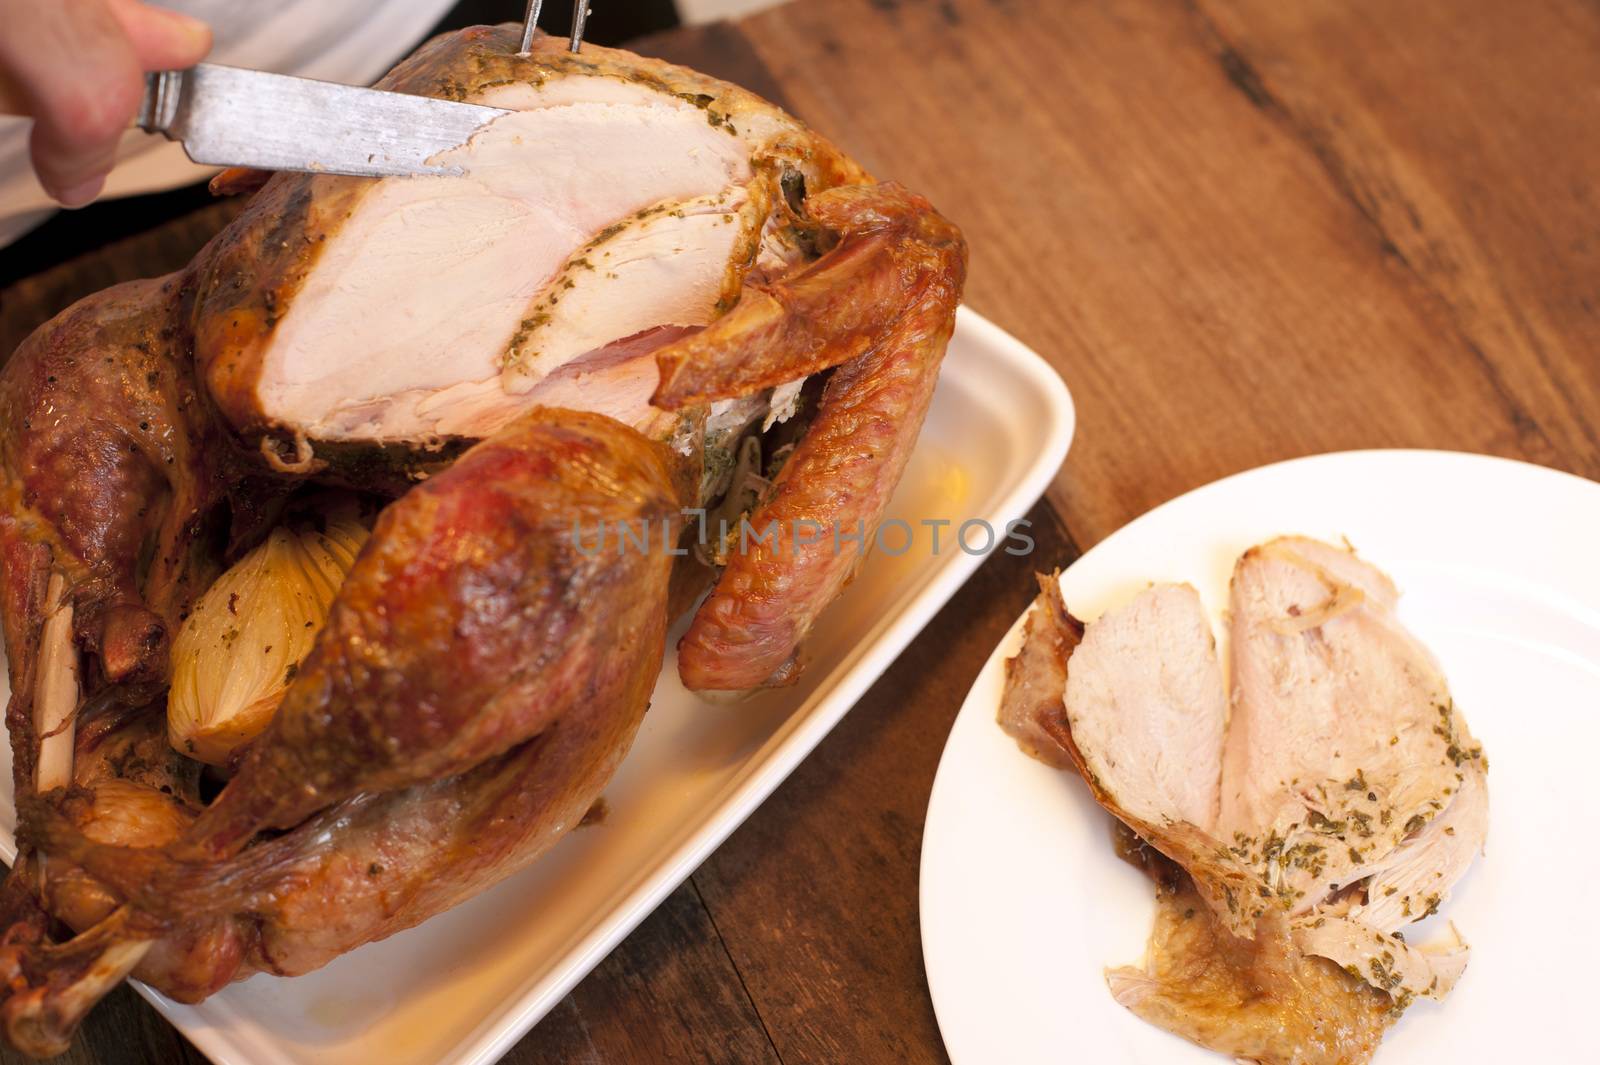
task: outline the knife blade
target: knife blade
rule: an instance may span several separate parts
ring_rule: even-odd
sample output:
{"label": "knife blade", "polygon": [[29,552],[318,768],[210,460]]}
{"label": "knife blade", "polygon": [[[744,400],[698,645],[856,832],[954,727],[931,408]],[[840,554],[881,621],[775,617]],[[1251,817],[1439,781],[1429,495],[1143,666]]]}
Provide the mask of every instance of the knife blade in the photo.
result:
{"label": "knife blade", "polygon": [[465,142],[476,130],[509,112],[500,109],[213,64],[149,73],[138,123],[141,128],[180,142],[190,159],[201,164],[365,176],[460,174],[460,167],[431,165],[431,157]]}

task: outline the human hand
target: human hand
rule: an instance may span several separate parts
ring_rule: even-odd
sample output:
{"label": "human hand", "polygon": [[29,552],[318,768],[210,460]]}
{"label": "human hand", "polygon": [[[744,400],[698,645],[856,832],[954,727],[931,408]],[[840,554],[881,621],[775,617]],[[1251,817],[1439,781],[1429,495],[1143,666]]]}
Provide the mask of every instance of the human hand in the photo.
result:
{"label": "human hand", "polygon": [[142,98],[145,70],[188,68],[201,60],[211,47],[211,31],[198,20],[134,0],[0,0],[0,113],[31,115],[34,119],[30,147],[35,170],[44,189],[68,208],[85,205],[98,194],[113,163],[121,135],[134,119]]}

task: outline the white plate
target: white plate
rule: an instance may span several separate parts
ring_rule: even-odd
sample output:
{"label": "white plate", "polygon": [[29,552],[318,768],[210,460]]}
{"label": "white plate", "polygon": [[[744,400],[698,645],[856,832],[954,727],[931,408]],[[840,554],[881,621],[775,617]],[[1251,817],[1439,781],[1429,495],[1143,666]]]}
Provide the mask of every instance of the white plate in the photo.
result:
{"label": "white plate", "polygon": [[[1090,620],[1154,580],[1191,581],[1220,615],[1232,562],[1244,548],[1281,533],[1348,539],[1402,586],[1401,618],[1440,658],[1459,706],[1489,755],[1492,810],[1487,849],[1434,921],[1452,920],[1474,949],[1468,971],[1448,1002],[1413,1005],[1379,1051],[1379,1063],[1569,1061],[1592,1039],[1593,959],[1600,951],[1600,921],[1570,911],[1600,877],[1600,853],[1586,832],[1600,817],[1600,791],[1592,782],[1600,723],[1600,484],[1507,460],[1440,452],[1379,451],[1332,454],[1265,467],[1198,489],[1139,518],[1084,555],[1062,578],[1072,612]],[[1020,645],[1020,620],[980,674],[951,731],[930,799],[921,863],[921,928],[926,969],[939,1022],[953,1065],[1057,1065],[1065,1061],[1215,1065],[1226,1060],[1143,1022],[1113,1003],[1102,979],[1105,967],[1140,962],[1154,911],[1152,890],[1142,875],[1112,855],[1106,817],[1076,778],[1025,758],[995,724],[1005,660]]]}
{"label": "white plate", "polygon": [[[602,825],[577,831],[530,869],[420,927],[350,953],[318,972],[290,980],[257,975],[194,1007],[179,1006],[142,987],[140,991],[215,1062],[261,1065],[490,1062],[511,1046],[744,820],[824,736],[974,570],[982,558],[949,547],[953,526],[935,556],[923,519],[984,519],[999,528],[1025,514],[1063,461],[1075,423],[1070,396],[1057,375],[1038,356],[983,318],[962,309],[924,432],[889,512],[922,532],[905,555],[876,554],[821,622],[801,684],[730,706],[706,703],[683,690],[670,655],[635,746],[605,793],[611,812]],[[0,845],[12,857],[9,748],[0,759],[6,821]],[[968,543],[982,546],[975,527]]]}

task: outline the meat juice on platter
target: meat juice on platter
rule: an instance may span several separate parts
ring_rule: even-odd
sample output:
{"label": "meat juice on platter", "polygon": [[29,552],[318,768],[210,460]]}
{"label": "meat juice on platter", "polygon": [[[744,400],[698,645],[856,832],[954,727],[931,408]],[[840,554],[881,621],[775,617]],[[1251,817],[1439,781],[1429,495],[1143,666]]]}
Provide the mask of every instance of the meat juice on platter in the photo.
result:
{"label": "meat juice on platter", "polygon": [[1230,587],[1228,678],[1200,597],[1190,585],[1156,584],[1086,626],[1070,614],[1055,577],[1043,577],[1020,652],[1008,662],[999,723],[1027,753],[1057,767],[1075,769],[1120,827],[1117,849],[1156,881],[1158,909],[1145,964],[1107,972],[1110,994],[1140,1017],[1206,1047],[1261,1065],[1356,1065],[1371,1059],[1387,1027],[1419,996],[1443,1000],[1461,977],[1469,956],[1464,942],[1409,944],[1402,929],[1436,912],[1484,845],[1488,823],[1487,758],[1472,738],[1432,655],[1395,619],[1398,592],[1388,577],[1347,548],[1286,536],[1250,549],[1236,562]]}
{"label": "meat juice on platter", "polygon": [[[619,51],[540,37],[526,56],[513,29],[477,27],[432,40],[380,82],[382,88],[471,101],[512,111],[449,154],[461,177],[367,178],[226,173],[217,186],[254,192],[242,214],[175,275],[116,286],[70,307],[23,343],[0,375],[0,605],[9,664],[19,856],[3,888],[0,1013],[8,1040],[31,1055],[59,1053],[97,999],[130,974],[187,1003],[256,971],[291,976],[433,916],[527,865],[586,816],[631,743],[661,665],[669,620],[693,609],[677,660],[691,691],[738,691],[787,682],[803,667],[803,640],[862,560],[816,536],[734,542],[703,529],[876,528],[921,429],[960,298],[967,253],[959,232],[913,192],[874,179],[821,137],[757,96],[689,70]],[[573,530],[657,530],[629,550],[588,551]]]}

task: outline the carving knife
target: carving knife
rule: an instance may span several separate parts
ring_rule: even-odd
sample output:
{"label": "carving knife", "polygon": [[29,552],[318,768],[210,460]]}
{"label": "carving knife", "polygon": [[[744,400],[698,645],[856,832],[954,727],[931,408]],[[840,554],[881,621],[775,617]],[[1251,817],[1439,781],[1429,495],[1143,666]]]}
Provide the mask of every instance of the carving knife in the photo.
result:
{"label": "carving knife", "polygon": [[509,112],[500,109],[213,64],[201,64],[189,69],[149,73],[138,126],[181,143],[189,158],[199,164],[368,176],[460,174],[460,167],[440,167],[428,161],[437,154],[464,143],[476,130]]}

